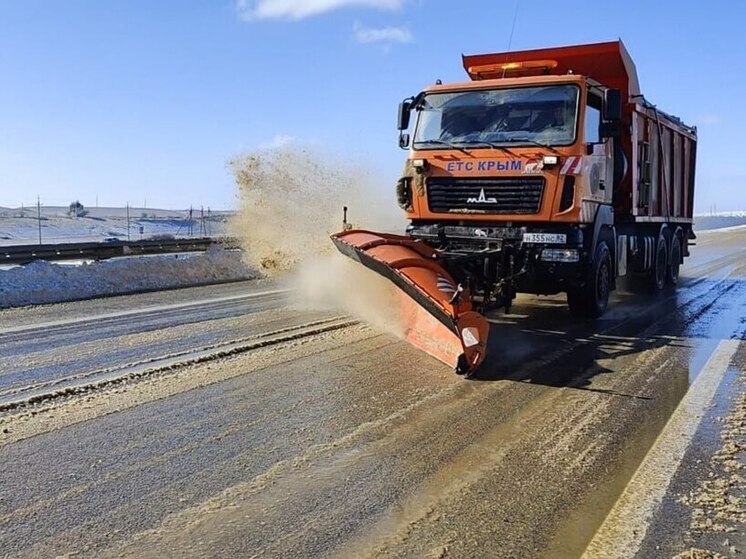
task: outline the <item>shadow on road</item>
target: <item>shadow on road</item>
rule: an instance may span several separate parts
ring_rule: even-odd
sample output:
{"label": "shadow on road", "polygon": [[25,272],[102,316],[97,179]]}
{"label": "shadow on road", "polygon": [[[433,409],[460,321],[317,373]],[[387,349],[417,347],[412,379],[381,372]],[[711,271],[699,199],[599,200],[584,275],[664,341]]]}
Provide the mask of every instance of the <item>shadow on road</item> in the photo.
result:
{"label": "shadow on road", "polygon": [[[605,316],[598,320],[578,321],[569,314],[563,296],[541,299],[531,298],[515,306],[510,315],[492,315],[487,360],[473,379],[482,381],[507,380],[533,383],[556,387],[567,387],[604,392],[590,387],[592,378],[600,374],[615,373],[601,363],[665,346],[690,348],[693,344],[687,340],[698,338],[717,339],[746,338],[746,280],[739,277],[719,280],[692,280],[678,291],[668,291],[655,295],[642,295],[623,292],[616,294]],[[539,365],[522,372],[522,365],[539,361]],[[641,396],[614,394],[620,396],[645,398]]]}

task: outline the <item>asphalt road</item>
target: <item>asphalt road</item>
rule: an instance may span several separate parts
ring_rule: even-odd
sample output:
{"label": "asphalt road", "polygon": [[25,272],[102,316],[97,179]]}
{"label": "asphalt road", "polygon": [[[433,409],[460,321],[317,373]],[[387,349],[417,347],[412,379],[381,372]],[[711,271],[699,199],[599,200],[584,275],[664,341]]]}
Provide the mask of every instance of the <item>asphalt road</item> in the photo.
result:
{"label": "asphalt road", "polygon": [[[619,292],[602,321],[576,322],[569,317],[563,297],[521,297],[509,316],[495,315],[488,367],[480,380],[463,380],[444,366],[385,333],[332,312],[292,309],[277,285],[248,283],[137,295],[0,312],[0,457],[4,465],[0,495],[0,556],[41,557],[69,554],[79,557],[579,557],[597,534],[667,423],[702,371],[720,383],[711,363],[724,340],[736,346],[715,402],[726,401],[726,385],[745,370],[743,343],[746,331],[746,230],[705,233],[683,268],[680,289],[653,297]],[[649,535],[634,548],[639,557],[656,557],[666,533],[683,528],[689,518],[671,526],[653,518]],[[665,558],[685,548],[690,542],[683,537],[665,548]],[[681,468],[672,458],[670,477]]]}

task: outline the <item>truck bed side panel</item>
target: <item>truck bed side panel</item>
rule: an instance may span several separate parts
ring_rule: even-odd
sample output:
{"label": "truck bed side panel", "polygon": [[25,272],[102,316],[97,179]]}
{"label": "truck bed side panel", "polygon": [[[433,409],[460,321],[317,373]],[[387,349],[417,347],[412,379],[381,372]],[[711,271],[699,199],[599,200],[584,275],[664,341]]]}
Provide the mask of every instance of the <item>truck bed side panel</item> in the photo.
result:
{"label": "truck bed side panel", "polygon": [[633,189],[631,193],[627,193],[626,199],[632,198],[632,222],[664,221],[688,223],[692,221],[693,209],[694,170],[696,151],[696,131],[678,123],[652,108],[637,105],[632,115],[633,123],[631,141],[626,147],[632,180],[621,186]]}

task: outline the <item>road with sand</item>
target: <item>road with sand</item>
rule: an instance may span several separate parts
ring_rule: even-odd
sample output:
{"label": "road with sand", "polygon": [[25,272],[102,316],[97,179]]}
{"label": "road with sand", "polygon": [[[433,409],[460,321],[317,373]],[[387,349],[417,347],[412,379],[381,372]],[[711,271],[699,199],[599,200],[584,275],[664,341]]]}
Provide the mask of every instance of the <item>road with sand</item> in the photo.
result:
{"label": "road with sand", "polygon": [[738,553],[746,520],[746,480],[740,476],[746,419],[746,229],[701,233],[676,291],[641,297],[618,290],[604,319],[581,323],[570,318],[563,297],[519,297],[510,314],[493,314],[489,362],[478,379],[465,379],[386,332],[338,311],[298,309],[289,290],[276,282],[248,282],[0,311],[0,456],[4,465],[0,495],[0,556],[15,557],[387,557],[670,557],[695,547],[730,555]]}

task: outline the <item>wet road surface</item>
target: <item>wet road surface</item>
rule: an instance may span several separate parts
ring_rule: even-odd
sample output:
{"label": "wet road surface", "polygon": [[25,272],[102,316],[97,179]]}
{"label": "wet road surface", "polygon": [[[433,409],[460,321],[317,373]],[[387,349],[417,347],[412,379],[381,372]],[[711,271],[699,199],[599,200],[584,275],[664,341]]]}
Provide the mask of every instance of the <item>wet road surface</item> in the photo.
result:
{"label": "wet road surface", "polygon": [[[34,402],[0,412],[0,455],[6,465],[0,497],[0,550],[11,557],[42,557],[74,552],[79,556],[317,557],[580,557],[686,393],[724,339],[739,345],[746,331],[746,230],[702,234],[675,293],[641,297],[620,292],[602,321],[576,323],[568,314],[563,297],[521,297],[509,316],[495,315],[489,363],[480,380],[467,381],[393,337],[360,323],[332,329],[310,329],[213,359],[195,360],[89,391]],[[0,390],[10,392],[79,373],[146,360],[198,347],[208,347],[333,319],[334,314],[287,308],[282,293],[244,297],[276,289],[271,285],[239,284],[66,304],[1,312],[0,322]],[[649,558],[658,553],[654,528],[638,555]],[[735,351],[729,367],[731,377],[744,371],[744,351]],[[152,306],[180,305],[205,300],[204,304],[153,311]],[[107,316],[132,309],[143,311],[123,316]],[[39,329],[35,324],[69,321]]]}
{"label": "wet road surface", "polygon": [[180,360],[268,333],[297,328],[330,320],[335,314],[327,312],[304,312],[287,308],[288,289],[279,288],[262,288],[249,282],[242,282],[220,289],[229,293],[199,297],[205,288],[195,288],[193,300],[181,300],[155,304],[150,296],[143,301],[130,301],[129,307],[121,308],[121,296],[108,311],[101,308],[101,301],[86,301],[88,313],[69,317],[52,306],[45,308],[47,314],[37,317],[37,322],[14,325],[9,318],[0,327],[0,405],[34,394],[56,389],[75,381],[122,374],[133,369],[153,366],[154,362]]}

